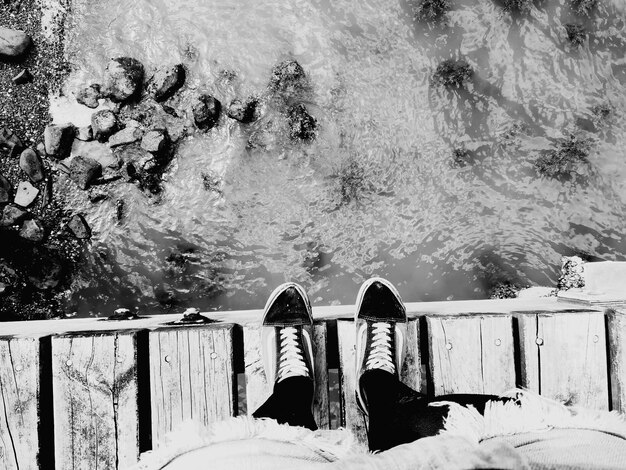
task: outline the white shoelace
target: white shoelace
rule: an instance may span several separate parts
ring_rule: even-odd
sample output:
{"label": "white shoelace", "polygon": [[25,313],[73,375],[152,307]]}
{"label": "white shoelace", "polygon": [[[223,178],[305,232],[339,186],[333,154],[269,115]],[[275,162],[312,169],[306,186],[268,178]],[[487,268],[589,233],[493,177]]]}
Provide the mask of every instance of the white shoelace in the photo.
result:
{"label": "white shoelace", "polygon": [[393,357],[391,345],[393,324],[381,322],[376,322],[372,324],[372,336],[370,353],[366,361],[366,369],[382,369],[394,374],[396,369]]}
{"label": "white shoelace", "polygon": [[280,343],[279,362],[277,374],[277,382],[281,381],[289,377],[296,376],[310,376],[309,369],[306,364],[298,336],[298,330],[293,327],[280,328]]}

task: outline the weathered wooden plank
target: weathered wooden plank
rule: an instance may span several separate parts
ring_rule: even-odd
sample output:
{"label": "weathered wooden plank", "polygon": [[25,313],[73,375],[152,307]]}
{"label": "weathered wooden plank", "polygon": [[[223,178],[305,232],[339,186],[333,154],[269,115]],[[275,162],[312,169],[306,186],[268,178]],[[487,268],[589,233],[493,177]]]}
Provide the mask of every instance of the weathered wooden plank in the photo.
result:
{"label": "weathered wooden plank", "polygon": [[[609,404],[605,319],[603,312],[588,312],[562,313],[557,315],[540,313],[536,315],[522,315],[522,323],[525,338],[520,349],[521,369],[526,371],[526,378],[532,381],[521,384],[545,396],[568,404],[596,409],[607,409]],[[532,324],[535,320],[535,340],[532,346]]]}
{"label": "weathered wooden plank", "polygon": [[[366,425],[365,417],[357,405],[355,392],[356,388],[356,369],[355,358],[356,354],[355,339],[356,330],[354,320],[337,320],[337,326],[339,357],[339,371],[342,425],[347,428],[352,430],[361,442],[367,442]],[[407,346],[405,359],[401,369],[401,381],[420,392],[422,382],[420,364],[419,341],[419,327],[417,319],[412,319],[409,323],[407,329]]]}
{"label": "weathered wooden plank", "polygon": [[106,468],[111,469],[125,468],[136,462],[139,454],[139,426],[137,386],[137,332],[112,332],[111,334],[101,333],[52,337],[52,364],[53,378],[55,461],[57,470]]}
{"label": "weathered wooden plank", "polygon": [[[248,415],[252,415],[257,408],[264,403],[271,394],[273,384],[268,384],[265,375],[261,353],[261,326],[257,323],[245,325],[243,329],[245,374],[246,378],[246,395]],[[327,327],[325,322],[314,322],[313,343],[315,378],[316,384],[313,403],[316,422],[319,428],[329,428],[330,422],[328,391],[328,374],[326,348]]]}
{"label": "weathered wooden plank", "polygon": [[512,319],[511,315],[441,318],[427,317],[429,340],[430,364],[435,395],[458,393],[470,393],[499,394],[515,387],[515,370]]}
{"label": "weathered wooden plank", "polygon": [[149,333],[151,408],[153,447],[158,447],[166,433],[172,431],[177,425],[186,420],[193,420],[207,425],[235,415],[237,408],[236,375],[234,364],[233,335],[235,325],[229,324],[181,328],[172,328],[156,330]]}
{"label": "weathered wooden plank", "polygon": [[622,413],[626,413],[626,309],[609,310],[607,315],[608,319],[609,356],[609,364],[610,382],[612,387],[611,394],[612,400],[611,409],[616,410]]}
{"label": "weathered wooden plank", "polygon": [[524,388],[537,393],[540,393],[539,360],[539,351],[536,343],[537,339],[538,317],[534,314],[520,314],[514,316],[514,320],[517,327],[519,338],[520,364],[519,365],[520,376],[518,379],[518,385]]}
{"label": "weathered wooden plank", "polygon": [[330,429],[329,384],[327,356],[327,326],[326,322],[317,322],[314,324],[313,335],[314,349],[315,389],[313,403],[313,407],[314,417],[319,428],[326,429]]}
{"label": "weathered wooden plank", "polygon": [[38,440],[40,380],[40,340],[24,338],[25,339],[0,338],[0,467],[4,470],[34,470],[39,468],[37,460],[39,445]]}

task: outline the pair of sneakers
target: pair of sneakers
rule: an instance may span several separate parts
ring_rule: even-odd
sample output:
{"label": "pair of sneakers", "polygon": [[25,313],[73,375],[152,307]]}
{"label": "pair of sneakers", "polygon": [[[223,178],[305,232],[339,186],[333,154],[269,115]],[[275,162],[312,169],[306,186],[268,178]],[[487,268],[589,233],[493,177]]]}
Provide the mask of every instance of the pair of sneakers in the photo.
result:
{"label": "pair of sneakers", "polygon": [[[356,355],[355,360],[357,385],[356,390],[357,402],[366,415],[368,410],[366,398],[359,385],[361,376],[369,370],[384,370],[398,377],[403,360],[405,346],[407,317],[405,307],[395,287],[387,280],[376,277],[368,280],[362,285],[357,296],[355,317],[356,335]],[[285,283],[274,290],[266,303],[262,323],[262,354],[266,376],[269,383],[278,383],[290,377],[303,376],[314,379],[312,336],[313,321],[310,303],[307,294],[301,286],[295,283]]]}

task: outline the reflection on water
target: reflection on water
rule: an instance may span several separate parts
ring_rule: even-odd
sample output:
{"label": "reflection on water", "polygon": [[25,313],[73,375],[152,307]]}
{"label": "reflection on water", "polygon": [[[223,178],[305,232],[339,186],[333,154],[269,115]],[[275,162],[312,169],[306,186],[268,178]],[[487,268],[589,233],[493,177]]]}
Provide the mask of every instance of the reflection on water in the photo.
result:
{"label": "reflection on water", "polygon": [[[69,48],[76,67],[67,88],[99,80],[108,57],[132,55],[150,66],[182,62],[188,67],[188,83],[172,106],[186,110],[196,94],[207,91],[223,102],[265,94],[273,64],[294,57],[308,72],[312,86],[306,105],[322,126],[317,141],[307,145],[290,144],[279,111],[270,109],[262,120],[246,125],[224,118],[215,130],[187,138],[167,175],[161,199],[149,199],[132,185],[117,186],[111,199],[93,205],[77,195],[74,208],[86,212],[95,234],[90,262],[86,264],[75,298],[81,314],[110,309],[121,304],[152,309],[191,305],[204,309],[261,307],[269,290],[286,279],[303,283],[315,304],[353,303],[359,284],[374,273],[391,279],[407,301],[485,297],[491,284],[503,279],[518,284],[554,284],[561,255],[581,252],[607,259],[626,259],[624,203],[626,196],[626,49],[625,12],[606,0],[587,19],[572,12],[566,0],[544,1],[525,15],[510,15],[495,0],[454,1],[445,24],[436,26],[413,21],[414,3],[335,0],[257,0],[224,2],[201,0],[105,0],[77,10]],[[572,132],[594,140],[587,164],[574,168],[582,177],[562,180],[538,176],[534,161]],[[448,89],[431,83],[432,74],[441,60],[464,58],[476,72],[464,88]],[[569,45],[565,23],[582,24],[589,36],[579,48]],[[116,200],[124,199],[124,217],[117,223]],[[268,145],[248,148],[251,135]],[[598,106],[611,111],[598,117]]]}

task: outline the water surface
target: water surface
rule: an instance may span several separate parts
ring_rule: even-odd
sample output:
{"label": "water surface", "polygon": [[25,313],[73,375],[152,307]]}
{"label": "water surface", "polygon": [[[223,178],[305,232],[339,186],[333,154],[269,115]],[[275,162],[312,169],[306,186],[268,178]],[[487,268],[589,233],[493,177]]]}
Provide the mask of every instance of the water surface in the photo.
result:
{"label": "water surface", "polygon": [[[561,256],[580,253],[609,260],[626,260],[624,202],[626,198],[626,17],[617,0],[601,2],[589,19],[574,15],[565,0],[542,2],[527,15],[510,15],[495,0],[454,1],[445,25],[434,27],[414,21],[412,2],[242,0],[233,1],[181,0],[104,0],[77,7],[67,46],[75,68],[66,88],[101,80],[108,57],[132,55],[150,66],[182,62],[188,67],[188,83],[174,105],[185,110],[195,94],[206,90],[223,102],[265,92],[273,64],[290,57],[299,61],[310,76],[312,90],[305,103],[321,124],[320,136],[313,144],[294,144],[288,140],[280,113],[275,110],[248,127],[224,117],[215,130],[187,137],[166,176],[161,199],[148,198],[132,185],[118,185],[111,200],[92,205],[77,193],[73,208],[85,212],[95,232],[90,256],[76,285],[74,307],[83,314],[106,313],[118,305],[140,306],[153,312],[165,303],[209,309],[259,308],[274,285],[289,279],[304,284],[315,304],[353,303],[360,283],[373,274],[390,278],[407,301],[484,298],[497,280],[524,285],[554,285]],[[569,132],[594,140],[588,164],[578,165],[574,177],[561,180],[538,176],[533,162]],[[432,73],[443,59],[465,57],[478,76],[464,91],[449,91],[431,84]],[[563,24],[581,22],[590,32],[590,38],[577,50],[568,44]],[[247,149],[246,144],[253,131],[269,128],[274,143],[267,149]],[[465,166],[453,164],[453,150],[466,149],[472,160]],[[126,216],[120,224],[115,220],[115,199],[126,200]],[[607,119],[598,119],[591,110],[603,104],[612,109]],[[206,190],[202,173],[208,174],[215,190]]]}

